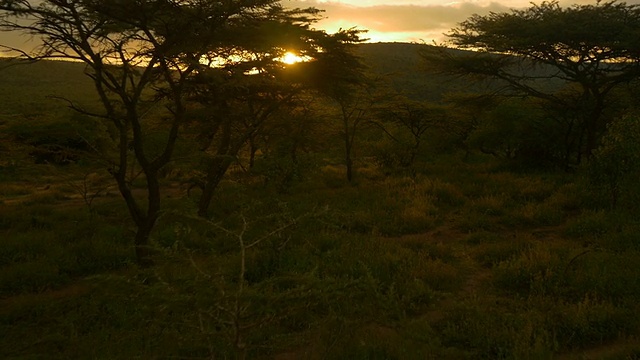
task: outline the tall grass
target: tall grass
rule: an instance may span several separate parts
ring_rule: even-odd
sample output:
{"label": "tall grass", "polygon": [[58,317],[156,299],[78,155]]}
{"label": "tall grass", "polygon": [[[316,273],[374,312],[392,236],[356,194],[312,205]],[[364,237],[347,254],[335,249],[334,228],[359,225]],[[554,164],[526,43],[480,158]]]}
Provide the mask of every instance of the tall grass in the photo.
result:
{"label": "tall grass", "polygon": [[[342,168],[331,166],[310,172],[290,185],[286,192],[245,175],[224,181],[214,199],[211,219],[203,220],[195,218],[195,198],[170,198],[152,236],[156,265],[153,269],[139,269],[132,264],[132,227],[123,203],[117,197],[97,196],[90,208],[70,196],[74,188],[55,183],[53,190],[40,196],[29,188],[8,187],[3,196],[7,198],[21,192],[32,200],[0,209],[0,305],[0,332],[10,335],[0,338],[0,357],[26,358],[60,354],[60,358],[130,358],[134,357],[227,358],[244,354],[250,358],[300,358],[495,359],[542,359],[639,336],[640,320],[637,299],[640,295],[638,224],[633,215],[590,207],[579,186],[562,175],[510,173],[481,157],[467,163],[445,158],[418,164],[415,173],[386,175],[374,167],[363,168],[353,185],[345,182]],[[254,246],[246,246],[268,234]]]}

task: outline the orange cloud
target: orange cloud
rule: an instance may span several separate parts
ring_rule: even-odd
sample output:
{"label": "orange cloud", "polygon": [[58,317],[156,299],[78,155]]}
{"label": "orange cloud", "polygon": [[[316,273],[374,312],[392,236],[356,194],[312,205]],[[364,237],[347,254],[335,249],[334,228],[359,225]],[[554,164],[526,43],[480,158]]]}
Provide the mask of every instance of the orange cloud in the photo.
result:
{"label": "orange cloud", "polygon": [[[325,19],[318,23],[317,27],[332,32],[342,29],[355,27],[370,30],[365,36],[374,42],[379,41],[423,41],[430,42],[434,40],[438,42],[445,40],[445,34],[458,24],[474,14],[484,15],[490,12],[505,12],[512,8],[530,7],[530,0],[421,0],[353,0],[333,1],[311,0],[285,0],[281,2],[286,7],[299,8],[314,7],[324,10]],[[560,0],[562,6],[570,6],[574,4],[594,4],[596,0]],[[629,0],[628,4],[640,4],[640,0]],[[535,4],[542,1],[534,0]]]}

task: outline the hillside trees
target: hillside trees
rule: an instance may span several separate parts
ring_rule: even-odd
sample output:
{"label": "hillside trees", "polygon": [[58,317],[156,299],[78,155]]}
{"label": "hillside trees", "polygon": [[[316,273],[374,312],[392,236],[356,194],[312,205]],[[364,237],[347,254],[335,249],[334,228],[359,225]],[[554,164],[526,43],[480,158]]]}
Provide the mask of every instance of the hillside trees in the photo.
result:
{"label": "hillside trees", "polygon": [[[160,170],[171,161],[181,131],[189,119],[191,105],[189,101],[194,77],[221,65],[238,67],[241,63],[255,59],[245,56],[249,52],[283,54],[287,46],[306,42],[300,33],[291,34],[289,30],[296,28],[307,30],[319,12],[314,9],[284,10],[278,1],[268,0],[216,2],[197,0],[124,1],[120,0],[48,0],[44,1],[2,0],[0,4],[0,31],[15,31],[35,37],[41,44],[36,50],[11,49],[21,53],[21,58],[34,59],[61,58],[86,63],[86,73],[93,81],[101,106],[96,109],[87,109],[69,101],[71,107],[105,122],[113,146],[97,149],[110,163],[109,170],[116,182],[136,227],[135,244],[137,260],[142,265],[150,264],[149,237],[160,212]],[[130,171],[133,166],[139,167],[144,177],[144,196],[138,196],[132,189]],[[267,32],[274,40],[261,47]],[[275,38],[280,41],[278,48],[274,44]]]}
{"label": "hillside trees", "polygon": [[426,53],[427,60],[452,73],[485,77],[500,80],[508,94],[534,97],[570,112],[576,120],[577,146],[575,161],[580,162],[582,158],[591,156],[610,119],[606,114],[613,89],[640,77],[640,39],[636,36],[640,30],[640,6],[614,1],[598,2],[594,5],[576,5],[563,9],[557,1],[550,1],[521,10],[513,10],[509,13],[492,13],[485,16],[475,15],[463,22],[449,34],[451,47],[476,51],[464,55],[448,50]]}

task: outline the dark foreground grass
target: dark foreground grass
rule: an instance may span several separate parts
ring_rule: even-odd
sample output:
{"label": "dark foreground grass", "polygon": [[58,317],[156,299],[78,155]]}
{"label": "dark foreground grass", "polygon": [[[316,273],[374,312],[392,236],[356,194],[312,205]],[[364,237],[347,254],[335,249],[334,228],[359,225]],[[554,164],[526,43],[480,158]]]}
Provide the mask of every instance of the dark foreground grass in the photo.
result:
{"label": "dark foreground grass", "polygon": [[444,163],[427,164],[413,176],[376,174],[372,168],[353,185],[338,180],[339,169],[328,167],[294,184],[285,192],[254,181],[227,181],[215,198],[214,220],[206,221],[193,216],[195,199],[173,194],[152,238],[157,251],[155,268],[143,270],[133,265],[130,224],[118,197],[100,196],[90,206],[60,189],[34,194],[16,185],[3,193],[7,196],[26,195],[27,201],[5,203],[0,220],[0,358],[87,358],[110,359],[153,358],[403,359],[515,359],[588,358],[633,359],[640,355],[636,340],[640,335],[640,285],[638,225],[635,209],[606,210],[593,205],[577,179],[555,174],[517,174],[495,169],[488,162],[458,163],[453,171]]}

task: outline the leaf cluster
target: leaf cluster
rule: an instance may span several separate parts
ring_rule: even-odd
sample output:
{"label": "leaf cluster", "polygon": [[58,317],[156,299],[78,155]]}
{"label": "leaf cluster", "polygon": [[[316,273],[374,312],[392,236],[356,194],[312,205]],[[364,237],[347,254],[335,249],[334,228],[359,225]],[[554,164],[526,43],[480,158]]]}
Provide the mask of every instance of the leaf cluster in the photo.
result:
{"label": "leaf cluster", "polygon": [[615,1],[598,2],[594,5],[576,5],[563,9],[557,1],[545,2],[523,10],[513,10],[509,13],[491,13],[486,16],[475,15],[463,22],[449,34],[452,43],[460,48],[477,49],[492,52],[527,56],[537,60],[554,64],[559,61],[568,61],[582,63],[605,61],[617,62],[640,56],[637,33],[640,29],[640,7],[636,5],[629,5]]}

